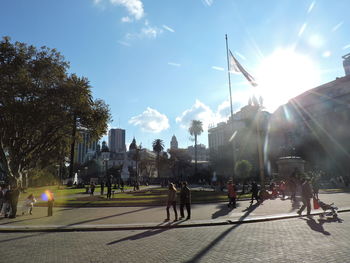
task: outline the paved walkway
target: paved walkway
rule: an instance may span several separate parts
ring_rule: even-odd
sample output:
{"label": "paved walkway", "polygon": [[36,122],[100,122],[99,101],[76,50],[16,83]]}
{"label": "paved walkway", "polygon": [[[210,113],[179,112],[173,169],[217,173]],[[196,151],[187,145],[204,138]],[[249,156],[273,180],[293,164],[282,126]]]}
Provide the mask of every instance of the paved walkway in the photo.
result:
{"label": "paved walkway", "polygon": [[[19,216],[14,219],[0,218],[0,231],[13,230],[69,230],[120,229],[161,227],[180,226],[216,225],[248,221],[296,217],[296,211],[300,205],[292,206],[291,200],[284,200],[276,199],[266,201],[261,205],[256,205],[250,206],[250,201],[239,201],[237,209],[229,209],[225,203],[205,204],[192,205],[192,216],[191,220],[173,223],[161,224],[166,216],[165,207],[156,206],[136,207],[68,208],[55,208],[53,217],[46,217],[47,209],[42,207],[35,207],[32,215]],[[334,193],[332,194],[320,194],[320,199],[326,203],[330,203],[334,202],[341,210],[350,210],[350,193]],[[313,213],[322,212],[319,210],[314,210]],[[173,211],[171,211],[172,218],[174,218]]]}
{"label": "paved walkway", "polygon": [[191,228],[171,228],[165,229],[83,232],[23,233],[0,233],[0,241],[1,249],[0,262],[35,263],[40,262],[51,263],[75,263],[88,262],[92,263],[129,262],[150,262],[154,263],[191,262],[198,262],[211,263],[218,262],[257,263],[261,262],[278,263],[342,263],[349,262],[350,240],[350,213],[339,214],[343,221],[324,220],[301,218],[264,222],[252,224],[244,224]]}

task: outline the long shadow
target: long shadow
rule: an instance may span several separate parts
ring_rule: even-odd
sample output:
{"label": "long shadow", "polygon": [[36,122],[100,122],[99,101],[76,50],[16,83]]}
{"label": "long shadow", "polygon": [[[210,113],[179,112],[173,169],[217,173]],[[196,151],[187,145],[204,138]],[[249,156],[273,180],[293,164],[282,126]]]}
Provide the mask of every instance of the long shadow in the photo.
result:
{"label": "long shadow", "polygon": [[153,208],[154,207],[144,207],[139,209],[127,212],[116,214],[111,215],[98,218],[90,219],[91,220],[86,220],[70,224],[63,226],[63,228],[69,226],[71,226],[81,224],[93,222],[109,218],[116,217],[128,214],[130,214],[141,211]]}
{"label": "long shadow", "polygon": [[306,218],[301,218],[301,219],[306,221],[307,225],[313,230],[317,232],[319,232],[325,235],[332,235],[329,232],[324,230],[323,226],[324,222],[322,221],[320,222],[319,220],[318,224],[313,218],[304,219]]}
{"label": "long shadow", "polygon": [[[231,208],[227,207],[227,204],[221,204],[216,206],[218,207],[216,208],[219,208],[219,210],[212,214],[212,219],[216,219],[216,218],[224,216],[230,213],[234,208]],[[239,205],[237,202],[236,207],[236,208],[240,206]]]}
{"label": "long shadow", "polygon": [[[242,224],[236,224],[222,233],[217,237],[207,246],[197,253],[193,258],[186,262],[190,263],[193,262],[197,262],[211,249],[215,246],[223,239],[232,231],[240,226]],[[240,217],[239,220],[239,221],[243,221],[246,217],[248,217],[250,213],[256,209],[259,205],[257,202],[256,204],[248,206],[244,211],[245,211],[245,214]]]}
{"label": "long shadow", "polygon": [[[76,225],[93,222],[103,220],[109,218],[116,217],[120,216],[137,212],[153,208],[154,207],[146,207],[135,210],[117,214],[115,214],[103,217],[91,219],[73,223],[62,226],[61,228],[63,228]],[[44,217],[34,218],[22,219],[24,220],[9,221],[4,223],[0,223],[0,225],[13,224],[20,222],[27,221],[35,220],[47,217],[45,215]],[[60,211],[62,211],[61,209]],[[57,212],[59,212],[58,210]]]}
{"label": "long shadow", "polygon": [[[107,245],[111,245],[119,243],[128,240],[132,240],[130,241],[137,240],[143,238],[145,238],[159,234],[172,228],[163,227],[165,228],[155,229],[151,229],[141,233],[131,236],[126,237],[118,240],[107,243]],[[181,221],[178,221],[171,224],[172,225],[177,225],[181,223]],[[163,223],[159,224],[156,226],[161,226],[165,224]]]}

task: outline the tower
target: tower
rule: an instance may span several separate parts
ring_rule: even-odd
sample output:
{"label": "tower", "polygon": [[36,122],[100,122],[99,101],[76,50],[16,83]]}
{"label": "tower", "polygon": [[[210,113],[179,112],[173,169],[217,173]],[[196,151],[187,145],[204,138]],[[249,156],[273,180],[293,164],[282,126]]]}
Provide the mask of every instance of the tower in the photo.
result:
{"label": "tower", "polygon": [[178,149],[178,142],[175,135],[173,135],[170,143],[170,149]]}
{"label": "tower", "polygon": [[109,150],[112,152],[122,152],[126,151],[125,142],[125,130],[123,129],[119,129],[110,129],[108,133],[108,142]]}

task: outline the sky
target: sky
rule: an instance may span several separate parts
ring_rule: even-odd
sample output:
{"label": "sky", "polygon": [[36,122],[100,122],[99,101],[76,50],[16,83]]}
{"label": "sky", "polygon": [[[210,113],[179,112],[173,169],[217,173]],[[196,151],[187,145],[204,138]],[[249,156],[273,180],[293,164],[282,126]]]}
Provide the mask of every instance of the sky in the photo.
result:
{"label": "sky", "polygon": [[134,136],[138,144],[150,149],[154,139],[162,139],[166,149],[170,147],[171,136],[176,135],[181,148],[195,144],[187,131],[191,120],[202,120],[204,131],[197,141],[208,146],[208,126],[227,120],[230,112],[226,44],[224,34],[228,34],[228,46],[234,56],[256,80],[258,87],[252,87],[242,74],[231,74],[233,108],[234,112],[246,105],[251,95],[262,96],[266,110],[272,113],[278,106],[287,102],[291,98],[305,91],[344,75],[341,57],[350,52],[350,17],[348,13],[350,2],[346,0],[263,0],[62,0],[0,0],[1,11],[0,22],[0,35],[11,37],[12,41],[20,41],[40,47],[45,46],[57,49],[70,63],[69,72],[88,78],[92,87],[93,96],[104,100],[110,107],[113,121],[109,124],[109,128],[121,128],[126,130],[126,144],[130,145]]}

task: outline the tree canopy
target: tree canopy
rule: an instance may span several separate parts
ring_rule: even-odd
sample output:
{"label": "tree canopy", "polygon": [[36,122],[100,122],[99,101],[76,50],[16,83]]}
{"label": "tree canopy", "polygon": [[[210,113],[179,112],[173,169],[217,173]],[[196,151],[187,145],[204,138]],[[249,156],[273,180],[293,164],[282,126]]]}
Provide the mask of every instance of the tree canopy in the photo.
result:
{"label": "tree canopy", "polygon": [[235,166],[235,172],[238,177],[238,178],[243,179],[248,179],[248,178],[250,175],[251,169],[252,171],[252,166],[249,161],[245,160],[240,160],[242,161],[238,161]]}
{"label": "tree canopy", "polygon": [[3,164],[7,173],[10,177],[18,180],[24,171],[36,168],[42,168],[61,162],[67,154],[72,140],[72,127],[74,122],[77,129],[88,131],[93,138],[98,138],[106,132],[110,117],[109,108],[102,99],[93,100],[88,79],[67,73],[69,64],[60,53],[53,49],[42,47],[38,49],[34,46],[18,42],[12,43],[8,37],[4,37],[0,43],[0,160]]}

